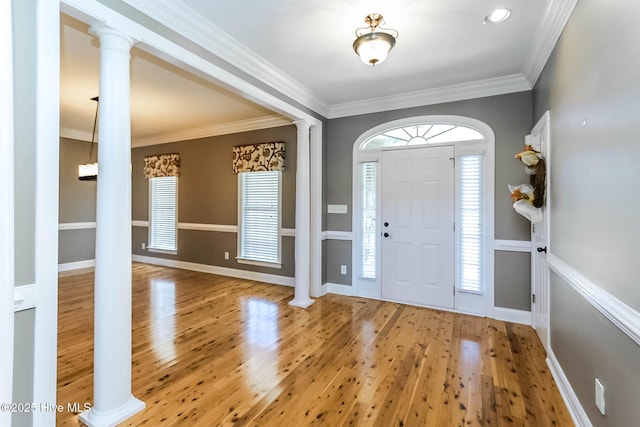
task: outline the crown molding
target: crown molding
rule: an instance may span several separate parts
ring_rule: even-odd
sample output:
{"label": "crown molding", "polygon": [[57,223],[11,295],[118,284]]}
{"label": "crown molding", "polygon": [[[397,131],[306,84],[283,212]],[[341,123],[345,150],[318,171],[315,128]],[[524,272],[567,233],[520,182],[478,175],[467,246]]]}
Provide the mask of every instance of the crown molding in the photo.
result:
{"label": "crown molding", "polygon": [[132,141],[132,147],[137,147],[183,141],[201,138],[217,136],[250,131],[284,126],[292,124],[291,120],[280,116],[265,116],[259,118],[243,120],[232,122],[216,124],[199,128],[169,132],[144,138],[137,138]]}
{"label": "crown molding", "polygon": [[194,12],[181,0],[122,0],[127,4],[204,48],[216,56],[268,85],[293,100],[328,118],[335,118],[477,98],[531,90],[539,77],[578,0],[550,0],[542,21],[537,30],[533,45],[527,57],[522,74],[518,74],[400,94],[331,105],[304,86],[213,24]]}
{"label": "crown molding", "polygon": [[578,1],[579,0],[550,0],[549,4],[542,21],[536,32],[533,44],[525,63],[524,70],[524,75],[532,88],[535,85],[545,66]]}
{"label": "crown molding", "polygon": [[92,138],[92,132],[69,128],[64,128],[60,127],[60,137],[89,142],[91,142]]}
{"label": "crown molding", "polygon": [[158,22],[201,46],[216,56],[277,90],[286,96],[326,117],[329,111],[329,104],[291,77],[210,22],[194,12],[186,4],[179,0],[123,0],[123,2],[147,15]]}
{"label": "crown molding", "polygon": [[332,105],[329,114],[330,119],[349,116],[422,106],[505,94],[531,90],[531,86],[521,73],[512,75],[446,86],[413,92]]}
{"label": "crown molding", "polygon": [[[230,134],[291,125],[292,121],[287,118],[279,116],[264,116],[262,117],[212,125],[193,129],[182,130],[160,134],[149,137],[132,139],[132,147],[137,147],[175,142]],[[92,136],[91,132],[68,128],[60,128],[60,137],[90,142]]]}

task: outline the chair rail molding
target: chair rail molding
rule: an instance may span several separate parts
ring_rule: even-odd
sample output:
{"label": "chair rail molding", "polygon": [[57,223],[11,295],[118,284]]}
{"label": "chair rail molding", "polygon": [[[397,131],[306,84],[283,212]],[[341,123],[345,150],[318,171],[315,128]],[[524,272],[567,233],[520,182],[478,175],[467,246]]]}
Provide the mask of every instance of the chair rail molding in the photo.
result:
{"label": "chair rail molding", "polygon": [[532,252],[532,245],[531,241],[511,240],[503,240],[496,239],[494,242],[494,250],[499,251],[525,252]]}
{"label": "chair rail molding", "polygon": [[574,290],[608,319],[616,326],[633,340],[636,344],[640,345],[640,313],[620,300],[616,297],[584,276],[579,272],[552,254],[547,255],[547,262],[552,271],[559,275]]}
{"label": "chair rail molding", "polygon": [[95,229],[96,227],[96,222],[77,222],[73,223],[59,223],[57,228],[61,231],[71,230],[90,229]]}
{"label": "chair rail molding", "polygon": [[323,231],[322,234],[322,240],[342,240],[349,241],[353,240],[353,233],[349,231],[332,231],[328,230],[330,231]]}

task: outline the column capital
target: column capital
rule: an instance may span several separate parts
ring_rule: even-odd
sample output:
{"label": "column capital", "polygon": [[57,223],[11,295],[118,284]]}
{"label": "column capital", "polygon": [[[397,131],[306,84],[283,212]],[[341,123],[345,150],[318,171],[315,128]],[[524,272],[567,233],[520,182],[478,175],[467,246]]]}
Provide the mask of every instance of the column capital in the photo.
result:
{"label": "column capital", "polygon": [[135,43],[135,40],[121,31],[102,23],[93,24],[89,29],[89,33],[97,37],[100,41],[101,48],[118,48],[128,52]]}
{"label": "column capital", "polygon": [[297,128],[299,131],[303,131],[304,130],[309,131],[311,125],[307,120],[301,119],[297,119],[293,121],[293,123]]}

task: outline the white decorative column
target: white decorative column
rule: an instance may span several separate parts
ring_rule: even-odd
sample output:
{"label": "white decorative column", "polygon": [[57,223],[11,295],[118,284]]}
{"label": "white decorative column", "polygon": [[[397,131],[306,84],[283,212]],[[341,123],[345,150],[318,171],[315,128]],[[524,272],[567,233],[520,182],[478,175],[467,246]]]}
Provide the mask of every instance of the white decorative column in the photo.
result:
{"label": "white decorative column", "polygon": [[111,426],[121,422],[144,408],[145,404],[134,397],[131,392],[131,336],[132,314],[131,231],[131,174],[130,167],[131,145],[130,116],[130,50],[134,40],[119,32],[104,25],[92,26],[90,32],[100,39],[100,91],[98,160],[99,166],[97,186],[94,318],[94,400],[92,409],[80,415],[80,420],[89,426]]}
{"label": "white decorative column", "polygon": [[295,232],[295,293],[294,298],[289,304],[296,307],[307,308],[314,302],[310,297],[310,156],[310,124],[304,120],[297,120],[293,122],[297,128],[297,140],[296,189]]}
{"label": "white decorative column", "polygon": [[312,297],[322,297],[322,215],[323,211],[322,200],[323,153],[322,140],[322,124],[311,125],[310,136],[310,196],[311,194],[310,206],[310,293]]}

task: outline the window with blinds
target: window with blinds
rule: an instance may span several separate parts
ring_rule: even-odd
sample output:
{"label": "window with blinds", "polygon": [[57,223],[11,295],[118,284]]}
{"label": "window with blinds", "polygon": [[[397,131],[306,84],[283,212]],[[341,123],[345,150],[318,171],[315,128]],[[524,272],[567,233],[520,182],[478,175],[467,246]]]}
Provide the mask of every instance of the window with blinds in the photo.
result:
{"label": "window with blinds", "polygon": [[482,261],[483,232],[482,228],[483,204],[482,196],[483,192],[483,155],[475,154],[473,155],[465,155],[458,157],[457,166],[459,183],[457,200],[458,208],[458,216],[457,225],[458,229],[457,260],[458,288],[463,291],[483,293],[482,274],[483,259]]}
{"label": "window with blinds", "polygon": [[240,226],[239,231],[239,261],[243,260],[271,264],[280,264],[280,205],[281,171],[262,171],[260,172],[247,172],[239,174],[239,217]]}
{"label": "window with blinds", "polygon": [[169,177],[158,177],[149,179],[150,203],[149,243],[148,248],[152,250],[170,251],[174,253],[177,249],[177,176],[171,176]]}
{"label": "window with blinds", "polygon": [[376,279],[377,261],[377,170],[378,165],[377,162],[366,162],[361,164],[361,177],[362,181],[361,202],[361,258],[360,265],[362,278],[371,279]]}

